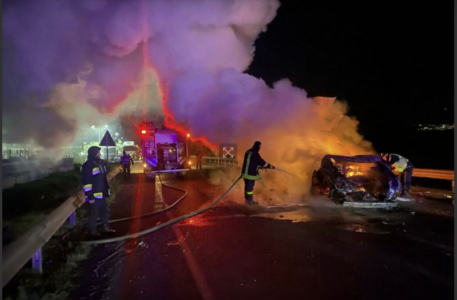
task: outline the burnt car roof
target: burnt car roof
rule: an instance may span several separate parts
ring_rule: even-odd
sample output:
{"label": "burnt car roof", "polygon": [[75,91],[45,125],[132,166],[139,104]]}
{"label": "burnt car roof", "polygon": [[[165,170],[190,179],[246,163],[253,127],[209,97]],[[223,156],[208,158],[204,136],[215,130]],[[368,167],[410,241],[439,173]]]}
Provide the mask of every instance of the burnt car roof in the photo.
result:
{"label": "burnt car roof", "polygon": [[347,156],[331,155],[327,155],[323,157],[322,163],[324,163],[324,161],[331,161],[332,157],[335,160],[339,160],[352,162],[363,163],[369,163],[382,162],[382,158],[380,156],[372,155],[365,155]]}
{"label": "burnt car roof", "polygon": [[329,174],[335,175],[339,172],[334,168],[334,163],[332,162],[332,158],[336,162],[341,162],[366,163],[379,163],[383,164],[382,158],[378,156],[374,155],[362,155],[350,156],[330,155],[325,155],[321,163],[321,168],[325,172]]}

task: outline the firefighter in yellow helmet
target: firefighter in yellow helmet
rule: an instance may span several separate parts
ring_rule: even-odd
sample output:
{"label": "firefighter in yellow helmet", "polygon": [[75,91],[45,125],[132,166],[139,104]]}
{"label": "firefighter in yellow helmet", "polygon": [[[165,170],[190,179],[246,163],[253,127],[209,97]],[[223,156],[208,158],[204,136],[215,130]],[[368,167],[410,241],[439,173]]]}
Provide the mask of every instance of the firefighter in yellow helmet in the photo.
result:
{"label": "firefighter in yellow helmet", "polygon": [[399,177],[402,187],[402,192],[401,196],[410,197],[411,181],[414,168],[413,164],[406,158],[398,154],[388,153],[381,153],[381,155],[383,162],[391,166],[393,170],[399,173]]}

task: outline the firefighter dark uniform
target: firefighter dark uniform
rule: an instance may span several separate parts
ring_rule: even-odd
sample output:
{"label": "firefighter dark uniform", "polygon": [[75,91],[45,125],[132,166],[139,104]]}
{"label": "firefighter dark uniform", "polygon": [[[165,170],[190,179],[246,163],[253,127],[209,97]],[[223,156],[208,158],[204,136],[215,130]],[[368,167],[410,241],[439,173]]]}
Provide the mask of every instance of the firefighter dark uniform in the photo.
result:
{"label": "firefighter dark uniform", "polygon": [[84,192],[86,199],[89,203],[89,211],[90,213],[88,221],[88,226],[90,233],[94,236],[98,236],[96,223],[99,216],[100,218],[103,232],[115,232],[110,227],[108,223],[109,219],[109,213],[106,199],[110,194],[110,192],[107,177],[107,172],[106,168],[98,156],[101,148],[94,146],[89,148],[88,153],[88,158],[81,168],[81,175]]}
{"label": "firefighter dark uniform", "polygon": [[130,164],[134,165],[133,164],[133,159],[128,155],[124,151],[120,161],[123,167],[123,171],[124,177],[125,179],[127,175],[130,175]]}
{"label": "firefighter dark uniform", "polygon": [[245,180],[245,196],[246,204],[259,204],[253,201],[253,189],[256,181],[261,179],[259,172],[259,168],[270,168],[274,169],[274,167],[262,159],[259,152],[261,145],[260,141],[256,141],[253,147],[246,152],[244,158],[241,177]]}
{"label": "firefighter dark uniform", "polygon": [[410,196],[411,181],[414,168],[413,164],[409,160],[402,156],[397,154],[386,153],[381,155],[384,161],[391,165],[394,170],[399,173],[399,177],[402,187],[402,196]]}

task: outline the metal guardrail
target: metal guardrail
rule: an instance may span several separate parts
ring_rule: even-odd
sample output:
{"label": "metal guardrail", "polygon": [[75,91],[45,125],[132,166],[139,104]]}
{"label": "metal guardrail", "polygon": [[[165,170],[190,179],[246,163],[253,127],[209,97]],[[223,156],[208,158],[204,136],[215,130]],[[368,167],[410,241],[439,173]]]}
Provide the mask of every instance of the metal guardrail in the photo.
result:
{"label": "metal guardrail", "polygon": [[454,192],[454,179],[455,179],[453,170],[447,170],[427,169],[422,169],[414,168],[412,176],[414,177],[423,178],[439,179],[452,181],[452,192]]}
{"label": "metal guardrail", "polygon": [[[414,168],[412,176],[415,177],[428,178],[445,180],[454,181],[454,170],[448,170],[426,169]],[[211,164],[234,165],[235,167],[239,163],[234,159],[219,157],[203,157],[203,163]]]}
{"label": "metal guardrail", "polygon": [[[75,219],[75,210],[81,206],[85,201],[84,193],[81,191],[69,198],[49,215],[45,220],[6,247],[3,252],[2,259],[2,287],[4,287],[25,264],[32,258],[32,264],[35,269],[42,273],[41,249],[57,231],[68,218],[71,225],[74,225]],[[109,181],[113,178],[120,172],[121,168],[118,167],[107,175]]]}
{"label": "metal guardrail", "polygon": [[454,181],[454,171],[452,170],[446,170],[426,169],[422,169],[414,168],[412,176],[415,177],[431,178],[436,179],[449,180]]}
{"label": "metal guardrail", "polygon": [[[414,168],[412,176],[420,178],[428,178],[446,180],[452,181],[452,186],[454,189],[454,171],[452,170],[425,169],[418,168]],[[237,166],[238,162],[234,159],[225,158],[219,157],[203,157],[203,163],[211,164],[230,165]]]}
{"label": "metal guardrail", "polygon": [[218,157],[203,157],[203,163],[210,164],[228,165],[233,166],[237,166],[238,164],[237,160],[228,158]]}

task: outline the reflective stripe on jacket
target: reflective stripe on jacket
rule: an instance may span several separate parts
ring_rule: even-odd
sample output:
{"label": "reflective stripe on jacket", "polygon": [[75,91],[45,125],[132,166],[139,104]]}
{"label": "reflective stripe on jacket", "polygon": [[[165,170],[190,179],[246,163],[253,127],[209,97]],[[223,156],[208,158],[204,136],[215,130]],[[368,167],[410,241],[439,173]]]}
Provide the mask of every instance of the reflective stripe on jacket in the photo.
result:
{"label": "reflective stripe on jacket", "polygon": [[389,154],[389,161],[390,161],[397,172],[403,172],[408,168],[408,164],[409,160],[402,156],[397,154]]}
{"label": "reflective stripe on jacket", "polygon": [[124,165],[129,165],[132,159],[129,155],[122,155],[121,158],[121,163]]}
{"label": "reflective stripe on jacket", "polygon": [[110,192],[106,174],[108,173],[105,166],[101,164],[99,166],[95,161],[89,160],[82,165],[81,171],[81,177],[84,193],[86,197],[86,200],[102,199],[109,196]]}
{"label": "reflective stripe on jacket", "polygon": [[242,172],[242,178],[248,179],[251,180],[257,180],[261,179],[258,169],[261,167],[265,168],[269,167],[269,164],[261,158],[260,154],[256,151],[252,149],[249,149],[245,154],[243,163]]}

